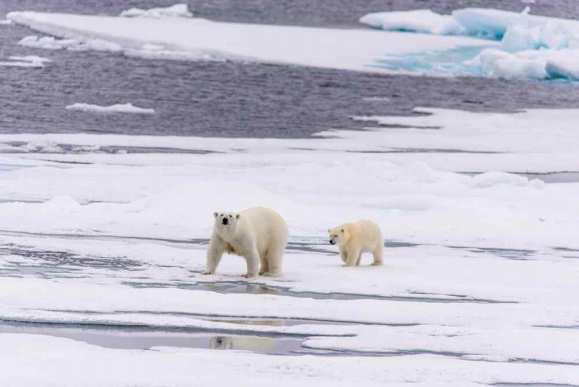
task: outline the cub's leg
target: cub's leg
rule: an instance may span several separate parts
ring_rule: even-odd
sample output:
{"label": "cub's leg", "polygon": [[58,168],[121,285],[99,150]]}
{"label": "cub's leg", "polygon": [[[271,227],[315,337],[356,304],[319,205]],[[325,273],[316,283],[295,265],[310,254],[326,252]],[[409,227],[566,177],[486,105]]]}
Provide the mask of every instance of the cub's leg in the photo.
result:
{"label": "cub's leg", "polygon": [[344,248],[340,248],[340,255],[343,262],[344,263],[346,263],[347,262],[348,254],[346,249]]}
{"label": "cub's leg", "polygon": [[206,269],[203,274],[207,275],[210,274],[214,274],[221,259],[225,249],[225,244],[217,237],[213,237],[210,241],[209,246],[207,251],[206,262]]}
{"label": "cub's leg", "polygon": [[380,242],[373,252],[374,261],[371,265],[378,266],[383,265],[383,255],[384,247],[382,242]]}

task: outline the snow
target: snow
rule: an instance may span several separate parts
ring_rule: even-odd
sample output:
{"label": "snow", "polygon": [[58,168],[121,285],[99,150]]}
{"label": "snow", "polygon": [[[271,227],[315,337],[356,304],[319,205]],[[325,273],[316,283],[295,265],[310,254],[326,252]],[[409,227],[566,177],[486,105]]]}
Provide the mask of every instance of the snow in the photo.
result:
{"label": "snow", "polygon": [[355,385],[374,386],[396,386],[410,383],[414,386],[451,386],[470,387],[511,380],[510,375],[517,373],[524,376],[516,379],[530,382],[540,380],[563,383],[576,381],[570,368],[560,365],[546,366],[468,361],[458,362],[435,355],[418,355],[411,362],[399,357],[372,358],[298,357],[260,355],[233,351],[206,351],[190,349],[160,348],[150,351],[111,350],[88,345],[65,339],[27,335],[2,334],[3,347],[0,357],[7,370],[0,375],[0,382],[8,386],[17,379],[20,386],[104,386],[204,386],[217,383],[221,385],[234,384],[248,385],[244,380],[251,381],[251,386],[270,387],[273,379],[278,386],[328,387],[332,386],[343,387]]}
{"label": "snow", "polygon": [[102,113],[118,113],[141,114],[155,114],[155,109],[137,107],[130,103],[120,104],[116,104],[108,106],[102,106],[93,104],[81,103],[74,103],[74,104],[66,106],[66,110],[87,112]]}
{"label": "snow", "polygon": [[9,19],[38,31],[69,40],[80,41],[86,45],[95,40],[102,41],[131,55],[157,58],[157,54],[168,56],[163,52],[177,52],[179,58],[198,60],[207,58],[289,64],[361,71],[389,71],[378,66],[380,59],[387,55],[416,53],[431,49],[446,50],[465,46],[474,47],[494,45],[487,41],[465,37],[448,37],[394,33],[380,33],[376,31],[260,25],[217,22],[196,18],[137,18],[93,16],[29,12],[14,12],[7,15]]}
{"label": "snow", "polygon": [[[371,126],[367,131],[328,130],[311,139],[247,139],[69,134],[1,134],[0,139],[0,293],[1,385],[42,386],[144,386],[229,384],[251,379],[251,385],[314,386],[388,385],[471,386],[498,383],[577,384],[579,306],[576,301],[578,274],[579,182],[547,184],[512,172],[579,170],[577,122],[579,110],[530,110],[514,114],[482,113],[420,108],[423,114],[409,117],[356,117]],[[202,276],[213,210],[242,208],[254,205],[272,206],[287,219],[291,235],[282,278],[242,279],[244,260],[226,255],[216,275]],[[36,325],[44,323],[82,331],[81,327],[99,327],[126,332],[137,327],[162,334],[173,331],[219,335],[292,335],[315,351],[346,351],[345,356],[297,355],[275,356],[236,350],[219,351],[206,348],[155,347],[149,350],[111,349],[61,337],[1,331],[7,323]],[[364,257],[362,267],[344,268],[334,246],[329,246],[325,229],[358,218],[372,218],[380,225],[388,242],[383,267],[368,266],[371,257]],[[140,153],[140,149],[165,148],[164,153]]]}
{"label": "snow", "polygon": [[14,67],[35,68],[40,68],[44,67],[45,63],[51,62],[51,60],[47,58],[31,55],[29,56],[13,56],[9,57],[9,61],[0,61],[0,67]]}
{"label": "snow", "polygon": [[193,17],[193,13],[189,11],[188,4],[175,4],[175,5],[167,7],[154,8],[148,9],[132,8],[121,12],[120,17],[136,17],[155,18],[178,17],[189,18]]}

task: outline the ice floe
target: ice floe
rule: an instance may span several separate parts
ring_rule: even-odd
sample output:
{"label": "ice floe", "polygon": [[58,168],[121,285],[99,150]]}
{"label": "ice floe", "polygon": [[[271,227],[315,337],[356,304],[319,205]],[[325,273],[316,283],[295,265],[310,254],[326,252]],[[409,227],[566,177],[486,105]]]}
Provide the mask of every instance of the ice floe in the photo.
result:
{"label": "ice floe", "polygon": [[[514,114],[496,114],[420,109],[431,114],[412,117],[367,117],[371,131],[331,131],[321,134],[322,138],[302,140],[239,139],[233,144],[227,139],[77,135],[4,135],[0,138],[7,150],[26,160],[38,160],[38,168],[25,168],[5,173],[3,179],[6,188],[0,197],[40,200],[40,203],[0,203],[0,228],[31,232],[65,233],[77,229],[109,234],[168,238],[205,237],[210,230],[208,222],[192,223],[180,214],[187,212],[200,219],[210,219],[212,211],[226,203],[228,208],[240,208],[258,204],[274,207],[286,214],[294,235],[316,235],[345,218],[372,217],[384,225],[385,234],[397,239],[418,242],[444,240],[458,244],[526,248],[533,246],[574,245],[573,228],[551,226],[558,223],[573,224],[575,185],[545,184],[535,179],[507,173],[579,171],[576,149],[578,140],[574,124],[577,110],[535,110]],[[123,185],[109,186],[107,172],[110,167],[123,176]],[[181,153],[138,153],[138,147],[179,149]],[[140,165],[148,169],[146,180],[133,166]],[[316,206],[319,215],[310,220],[310,206]],[[360,195],[365,196],[364,207],[353,204]],[[344,186],[343,179],[355,179],[359,184]],[[260,174],[241,178],[259,166]],[[379,129],[372,121],[388,124],[389,128]],[[213,176],[210,181],[194,182],[204,176]],[[266,166],[262,161],[269,155],[275,155]],[[68,200],[50,201],[63,196],[73,198]],[[359,169],[362,162],[366,173],[360,176]],[[79,184],[71,187],[68,183],[72,178]],[[19,186],[18,194],[7,187]],[[107,153],[108,146],[119,150]],[[370,186],[375,187],[370,195],[366,190]],[[440,129],[421,129],[424,125]],[[9,143],[28,144],[9,147]],[[376,181],[390,183],[376,186]],[[67,217],[57,216],[66,211]]]}
{"label": "ice floe", "polygon": [[47,58],[31,55],[27,56],[14,56],[8,57],[9,61],[0,61],[0,67],[13,67],[36,68],[42,68],[47,63],[52,61]]}
{"label": "ice floe", "polygon": [[188,18],[193,17],[193,13],[189,9],[187,4],[177,4],[167,7],[163,7],[147,9],[133,8],[121,12],[120,17],[139,17],[154,18],[177,17],[181,17]]}
{"label": "ice floe", "polygon": [[389,71],[377,65],[382,57],[389,54],[411,54],[433,49],[446,50],[467,46],[476,47],[494,45],[493,42],[467,37],[454,37],[404,34],[400,33],[381,34],[374,31],[261,25],[217,22],[196,18],[134,18],[23,12],[13,12],[8,15],[9,19],[38,31],[59,37],[65,40],[79,40],[89,46],[94,39],[103,40],[129,54],[155,58],[176,56],[180,58],[197,60],[211,58],[291,64],[329,68],[364,71]]}
{"label": "ice floe", "polygon": [[135,106],[130,103],[120,104],[116,104],[108,106],[104,106],[92,104],[82,103],[76,103],[66,106],[66,110],[87,112],[102,113],[118,113],[141,114],[154,114],[156,110],[149,108],[143,108]]}

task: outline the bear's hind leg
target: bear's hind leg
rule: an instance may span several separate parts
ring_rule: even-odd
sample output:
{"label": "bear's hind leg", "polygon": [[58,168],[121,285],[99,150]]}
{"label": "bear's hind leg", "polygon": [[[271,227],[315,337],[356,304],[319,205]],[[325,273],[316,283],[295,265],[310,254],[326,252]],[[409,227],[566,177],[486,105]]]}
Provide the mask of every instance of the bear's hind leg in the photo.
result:
{"label": "bear's hind leg", "polygon": [[267,254],[263,254],[265,255],[260,255],[260,264],[259,275],[263,275],[268,272],[269,272],[269,264],[267,256]]}
{"label": "bear's hind leg", "polygon": [[371,264],[374,266],[378,266],[383,265],[383,253],[384,247],[382,243],[380,243],[373,252],[374,262]]}
{"label": "bear's hind leg", "polygon": [[283,256],[285,245],[283,246],[275,246],[271,248],[267,251],[265,259],[267,263],[268,270],[264,271],[263,276],[278,277],[282,274],[282,264]]}

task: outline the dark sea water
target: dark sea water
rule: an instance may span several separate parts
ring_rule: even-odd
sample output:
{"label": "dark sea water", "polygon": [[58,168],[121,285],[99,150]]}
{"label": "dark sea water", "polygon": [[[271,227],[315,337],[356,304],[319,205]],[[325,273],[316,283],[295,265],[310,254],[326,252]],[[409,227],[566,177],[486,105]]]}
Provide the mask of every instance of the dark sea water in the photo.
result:
{"label": "dark sea water", "polygon": [[[110,53],[51,51],[16,46],[21,38],[35,33],[22,26],[0,26],[0,61],[12,55],[37,55],[53,59],[52,63],[41,69],[0,67],[0,133],[37,132],[75,132],[242,137],[304,137],[329,128],[357,128],[362,125],[349,119],[354,115],[411,114],[415,106],[492,111],[513,111],[525,108],[579,107],[579,87],[571,83],[509,81],[469,78],[449,79],[379,75],[279,65],[201,62],[176,62],[130,58]],[[339,28],[365,28],[357,24],[358,18],[368,12],[428,8],[443,12],[470,6],[480,6],[519,11],[526,6],[519,1],[333,0],[197,0],[187,2],[196,16],[225,21],[334,27]],[[22,0],[1,0],[0,14],[16,10],[29,10],[114,15],[130,7],[170,6],[178,1]],[[67,111],[63,107],[76,102],[104,105],[130,102],[138,106],[156,109],[156,115],[104,115]],[[573,0],[563,1],[537,0],[532,13],[563,17],[579,17],[579,3]],[[373,100],[366,97],[386,97]]]}

